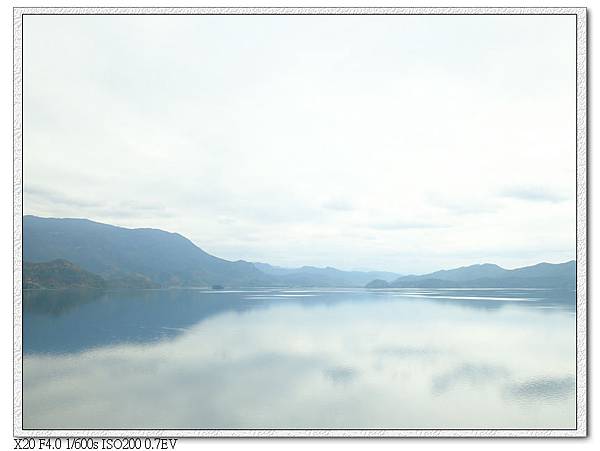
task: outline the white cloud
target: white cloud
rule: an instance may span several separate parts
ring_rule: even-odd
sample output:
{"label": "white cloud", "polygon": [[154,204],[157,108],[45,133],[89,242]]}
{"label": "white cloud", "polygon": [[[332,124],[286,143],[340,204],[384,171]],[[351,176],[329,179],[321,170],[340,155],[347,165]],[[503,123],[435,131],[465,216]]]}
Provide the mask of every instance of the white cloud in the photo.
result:
{"label": "white cloud", "polygon": [[[204,249],[222,257],[289,265],[313,264],[417,272],[481,261],[492,261],[509,266],[573,258],[575,222],[575,135],[574,20],[568,16],[26,16],[24,20],[24,210],[31,215],[84,217],[126,226],[161,228],[186,235]],[[504,194],[532,186],[549,193],[560,193],[561,202],[526,202]],[[381,230],[381,224],[433,224],[444,224],[444,229],[407,227]],[[123,214],[128,205],[155,205],[157,210],[134,208]]]}

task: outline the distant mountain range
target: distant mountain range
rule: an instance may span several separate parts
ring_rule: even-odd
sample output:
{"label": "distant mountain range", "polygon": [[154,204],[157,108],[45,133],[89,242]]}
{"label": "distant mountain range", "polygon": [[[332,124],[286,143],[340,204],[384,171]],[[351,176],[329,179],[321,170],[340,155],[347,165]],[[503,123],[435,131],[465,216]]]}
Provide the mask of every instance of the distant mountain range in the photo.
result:
{"label": "distant mountain range", "polygon": [[575,286],[575,262],[556,265],[544,263],[530,267],[508,270],[489,264],[440,271],[420,276],[401,276],[393,272],[367,271],[344,271],[329,267],[321,268],[306,266],[298,268],[283,268],[264,263],[226,260],[208,254],[182,235],[149,228],[131,229],[104,224],[84,219],[64,219],[23,216],[23,288],[146,288],[169,287],[206,287],[217,285],[228,287],[361,287],[376,288],[399,287],[501,287],[505,286],[566,287]]}
{"label": "distant mountain range", "polygon": [[400,274],[390,272],[374,271],[344,271],[331,267],[320,268],[311,266],[305,266],[298,268],[287,268],[261,263],[254,262],[254,266],[264,273],[276,277],[283,285],[296,286],[344,287],[362,287],[370,281],[374,279],[382,279],[388,281],[392,281],[400,277]]}
{"label": "distant mountain range", "polygon": [[[220,285],[227,287],[286,286],[311,287],[361,287],[374,278],[380,278],[390,281],[398,277],[397,273],[346,271],[329,268],[306,267],[290,269],[277,267],[266,264],[241,261],[229,261],[210,255],[181,235],[154,229],[131,229],[104,224],[84,219],[64,219],[23,216],[23,262],[42,263],[59,259],[67,261],[79,269],[102,277],[109,287],[127,288],[178,287],[202,287]],[[48,280],[30,280],[30,287],[37,283],[44,287]],[[65,265],[65,279],[62,283],[67,287],[71,278]],[[24,269],[26,276],[32,276],[32,265]]]}
{"label": "distant mountain range", "polygon": [[575,288],[576,267],[575,260],[560,264],[542,263],[530,266],[509,270],[493,264],[480,264],[462,267],[450,270],[443,270],[423,275],[413,275],[400,277],[390,282],[378,278],[366,284],[366,288],[474,288],[478,287],[503,288]]}

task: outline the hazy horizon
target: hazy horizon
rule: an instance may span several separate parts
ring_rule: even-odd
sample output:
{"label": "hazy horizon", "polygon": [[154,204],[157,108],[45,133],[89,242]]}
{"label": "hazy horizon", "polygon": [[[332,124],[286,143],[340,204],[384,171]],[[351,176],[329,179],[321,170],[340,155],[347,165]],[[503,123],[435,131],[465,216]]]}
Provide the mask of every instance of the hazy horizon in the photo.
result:
{"label": "hazy horizon", "polygon": [[[329,265],[322,265],[320,268],[330,267],[334,269],[345,271],[374,272],[384,272],[397,273],[403,276],[415,274],[403,273],[384,268],[354,267],[350,268],[336,267]],[[526,266],[531,266],[544,263],[561,264],[568,263],[575,260],[573,259],[557,262],[536,261],[526,265],[510,267],[499,265],[491,261],[480,261],[460,266],[462,267],[469,266],[490,264],[499,266],[505,269],[511,270]],[[38,216],[25,214],[24,217],[26,216],[46,219],[73,220],[80,220],[96,222],[102,224],[117,227],[124,227],[113,224],[104,223],[87,218],[45,218]],[[170,233],[182,235],[177,232],[178,231],[157,229],[150,227],[143,227],[135,228],[125,227],[123,228],[134,230],[159,230]],[[249,261],[250,263],[259,264],[268,264],[274,267],[277,267],[293,269],[294,267],[277,265],[266,261]],[[426,271],[426,273],[442,270],[455,269],[458,267],[441,267],[430,271]],[[299,264],[294,268],[305,267],[316,267],[313,265],[309,265]],[[202,247],[195,243],[194,243],[197,247]],[[216,257],[221,257],[217,255],[213,255]],[[231,259],[231,261],[236,261],[235,259]],[[189,239],[189,238],[184,236],[184,238]],[[423,272],[418,274],[424,274]]]}
{"label": "hazy horizon", "polygon": [[46,217],[77,217],[129,228],[156,228],[184,235],[205,251],[224,259],[262,262],[285,267],[312,266],[422,273],[480,263],[493,263],[509,269],[545,262],[562,263],[575,258],[575,16],[24,16],[23,213]]}

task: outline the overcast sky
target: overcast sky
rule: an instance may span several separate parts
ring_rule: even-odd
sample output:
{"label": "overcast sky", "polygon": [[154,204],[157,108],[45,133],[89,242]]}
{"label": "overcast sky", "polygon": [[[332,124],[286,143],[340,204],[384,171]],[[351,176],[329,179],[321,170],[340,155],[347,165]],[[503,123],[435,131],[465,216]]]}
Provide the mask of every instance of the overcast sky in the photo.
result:
{"label": "overcast sky", "polygon": [[509,268],[542,262],[562,262],[575,257],[575,16],[29,16],[24,18],[24,213],[52,217],[81,217],[128,227],[153,227],[183,234],[209,253],[232,260],[262,261],[284,266],[310,265],[378,269],[414,273],[489,261]]}

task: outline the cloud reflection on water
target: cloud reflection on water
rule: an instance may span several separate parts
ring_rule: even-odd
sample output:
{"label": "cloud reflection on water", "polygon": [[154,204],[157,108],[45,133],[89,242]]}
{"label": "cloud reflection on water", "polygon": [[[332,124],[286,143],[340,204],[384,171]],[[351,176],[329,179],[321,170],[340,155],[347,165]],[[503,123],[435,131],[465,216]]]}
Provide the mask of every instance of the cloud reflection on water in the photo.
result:
{"label": "cloud reflection on water", "polygon": [[551,311],[514,306],[498,309],[475,309],[444,302],[399,301],[374,297],[369,301],[327,303],[273,302],[260,308],[222,311],[163,339],[157,331],[155,341],[120,343],[64,354],[26,354],[24,360],[24,426],[39,428],[438,428],[534,428],[574,427],[575,417],[574,384],[574,317],[561,310]]}

